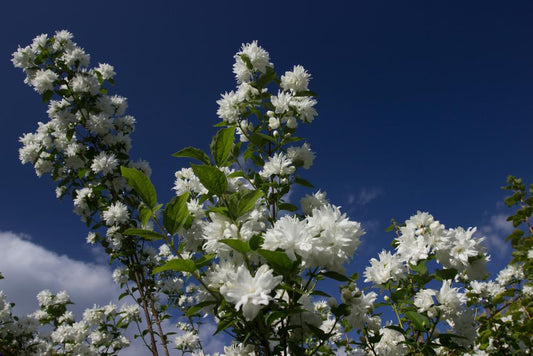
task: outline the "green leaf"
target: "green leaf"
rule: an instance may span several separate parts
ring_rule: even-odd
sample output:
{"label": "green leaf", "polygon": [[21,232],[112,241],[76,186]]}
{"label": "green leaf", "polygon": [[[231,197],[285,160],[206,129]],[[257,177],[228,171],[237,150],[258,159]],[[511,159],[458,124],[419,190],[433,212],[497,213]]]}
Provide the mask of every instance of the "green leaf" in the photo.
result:
{"label": "green leaf", "polygon": [[231,318],[223,319],[218,322],[217,329],[213,335],[215,335],[222,331],[226,329],[237,322],[239,319],[235,317]]}
{"label": "green leaf", "polygon": [[219,241],[242,253],[243,254],[245,254],[251,250],[250,246],[248,242],[236,239],[221,239]]}
{"label": "green leaf", "polygon": [[185,193],[177,197],[174,197],[165,207],[163,213],[163,224],[165,228],[169,234],[174,235],[185,222],[189,216],[189,212],[187,206],[187,202],[189,198],[189,194]]}
{"label": "green leaf", "polygon": [[459,272],[455,269],[451,268],[450,269],[436,270],[435,273],[441,280],[453,280],[457,274]]}
{"label": "green leaf", "polygon": [[210,146],[211,152],[214,158],[216,166],[223,166],[228,158],[232,150],[234,144],[235,136],[235,127],[228,127],[218,131],[213,138]]}
{"label": "green leaf", "polygon": [[48,103],[51,99],[53,97],[54,93],[52,90],[46,90],[42,95],[42,101],[44,104]]}
{"label": "green leaf", "polygon": [[156,206],[157,202],[157,198],[155,189],[149,178],[142,172],[136,169],[127,167],[121,166],[121,173],[124,178],[126,178],[128,185],[138,194],[141,199],[148,207],[152,209]]}
{"label": "green leaf", "polygon": [[409,266],[412,270],[417,272],[421,274],[425,274],[427,273],[427,269],[426,260],[421,260],[415,265],[414,265],[410,263]]}
{"label": "green leaf", "polygon": [[192,164],[191,166],[195,174],[199,179],[202,184],[211,194],[220,196],[226,192],[228,186],[226,175],[222,172],[216,167],[207,165],[198,165]]}
{"label": "green leaf", "polygon": [[216,304],[216,301],[212,300],[207,301],[203,302],[202,302],[195,305],[189,308],[185,314],[186,317],[190,317],[197,314],[202,309],[207,306],[211,305]]}
{"label": "green leaf", "polygon": [[278,205],[278,207],[280,210],[284,210],[292,212],[294,212],[298,210],[298,207],[292,204],[288,203],[282,203]]}
{"label": "green leaf", "polygon": [[404,314],[408,319],[412,321],[416,328],[420,331],[427,331],[430,325],[430,320],[426,316],[413,311],[408,311]]}
{"label": "green leaf", "polygon": [[177,152],[172,155],[174,157],[180,157],[197,159],[206,164],[210,164],[210,160],[207,154],[205,153],[201,150],[197,148],[193,147],[187,147]]}
{"label": "green leaf", "polygon": [[270,265],[276,269],[285,273],[292,271],[294,262],[283,252],[279,251],[273,251],[260,249],[256,251],[261,255],[261,256],[267,260]]}
{"label": "green leaf", "polygon": [[332,279],[343,282],[351,282],[351,279],[344,275],[340,273],[333,271],[328,271],[324,272],[321,272],[320,274]]}
{"label": "green leaf", "polygon": [[306,180],[303,179],[299,177],[295,177],[295,183],[296,183],[303,186],[311,188],[315,188],[314,187],[311,183]]}
{"label": "green leaf", "polygon": [[261,235],[255,235],[250,238],[249,244],[251,249],[255,251],[256,250],[260,248],[262,246],[264,239]]}
{"label": "green leaf", "polygon": [[325,292],[318,290],[313,290],[311,293],[311,295],[316,295],[328,298],[332,296],[331,295]]}
{"label": "green leaf", "polygon": [[263,192],[260,190],[255,190],[247,193],[241,198],[238,204],[238,215],[241,216],[248,212],[254,208],[257,201],[257,200],[263,196]]}
{"label": "green leaf", "polygon": [[148,240],[155,240],[164,239],[163,235],[157,232],[149,230],[139,229],[134,228],[130,228],[123,232],[123,234],[131,236],[138,236]]}
{"label": "green leaf", "polygon": [[158,267],[153,270],[153,274],[168,270],[193,273],[196,269],[196,266],[193,260],[187,259],[173,259],[168,261],[162,266]]}
{"label": "green leaf", "polygon": [[197,268],[201,268],[209,264],[211,260],[213,260],[216,256],[216,254],[205,254],[195,261],[195,263]]}
{"label": "green leaf", "polygon": [[307,327],[321,340],[325,340],[329,338],[328,337],[326,333],[321,329],[311,324],[307,323],[306,322]]}
{"label": "green leaf", "polygon": [[146,225],[148,221],[151,217],[153,212],[152,211],[152,210],[145,207],[141,207],[139,211],[139,215],[142,225]]}

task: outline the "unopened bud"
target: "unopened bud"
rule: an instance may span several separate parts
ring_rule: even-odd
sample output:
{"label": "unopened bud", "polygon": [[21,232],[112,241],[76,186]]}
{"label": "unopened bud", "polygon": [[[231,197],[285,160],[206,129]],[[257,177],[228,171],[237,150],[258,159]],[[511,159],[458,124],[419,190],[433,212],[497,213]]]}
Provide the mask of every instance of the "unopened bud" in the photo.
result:
{"label": "unopened bud", "polygon": [[329,307],[332,308],[338,307],[337,306],[338,304],[336,298],[332,297],[330,297],[327,302]]}
{"label": "unopened bud", "polygon": [[385,301],[389,301],[391,299],[386,295],[385,294],[384,299]]}

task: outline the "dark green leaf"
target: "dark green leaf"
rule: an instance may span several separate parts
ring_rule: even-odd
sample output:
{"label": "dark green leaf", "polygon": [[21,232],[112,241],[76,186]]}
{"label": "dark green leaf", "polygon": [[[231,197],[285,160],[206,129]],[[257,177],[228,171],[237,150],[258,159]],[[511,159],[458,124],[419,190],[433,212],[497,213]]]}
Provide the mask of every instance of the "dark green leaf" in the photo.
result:
{"label": "dark green leaf", "polygon": [[155,240],[164,239],[163,235],[157,232],[149,230],[130,228],[123,232],[123,234],[133,236],[138,236],[148,240]]}
{"label": "dark green leaf", "polygon": [[284,210],[292,212],[294,212],[298,210],[298,207],[292,204],[286,203],[282,203],[278,205],[278,207],[280,210]]}
{"label": "dark green leaf", "polygon": [[136,169],[122,166],[121,169],[122,176],[126,179],[128,184],[139,196],[144,203],[151,209],[155,207],[157,202],[157,198],[155,189],[149,178],[142,172]]}
{"label": "dark green leaf", "polygon": [[327,271],[325,272],[321,272],[320,274],[332,279],[343,282],[351,282],[350,278],[344,275],[334,271]]}
{"label": "dark green leaf", "polygon": [[197,159],[206,164],[210,164],[210,160],[206,153],[199,149],[194,147],[187,147],[173,154],[172,156],[177,157],[181,157]]}
{"label": "dark green leaf", "polygon": [[232,150],[234,144],[235,136],[235,127],[228,127],[218,131],[213,138],[210,146],[211,152],[214,158],[216,166],[223,166],[228,158]]}
{"label": "dark green leaf", "polygon": [[221,239],[219,241],[229,246],[235,250],[244,254],[250,251],[251,249],[248,243],[248,242],[236,239]]}
{"label": "dark green leaf", "polygon": [[332,296],[330,295],[329,294],[319,290],[314,290],[310,293],[313,295],[316,295],[328,298]]}
{"label": "dark green leaf", "polygon": [[314,187],[311,183],[306,180],[303,179],[299,177],[295,177],[295,183],[296,183],[303,186],[311,188],[315,188]]}
{"label": "dark green leaf", "polygon": [[278,251],[273,251],[260,249],[256,251],[261,255],[261,256],[267,260],[270,265],[279,271],[281,271],[284,273],[290,272],[293,268],[293,262],[284,252]]}
{"label": "dark green leaf", "polygon": [[250,247],[252,250],[256,250],[260,248],[262,245],[264,240],[262,236],[260,235],[255,235],[250,239],[249,243]]}
{"label": "dark green leaf", "polygon": [[226,192],[228,186],[226,175],[222,172],[216,167],[207,165],[198,165],[192,164],[191,166],[195,174],[198,178],[202,184],[211,194],[220,196]]}
{"label": "dark green leaf", "polygon": [[311,324],[307,323],[306,322],[307,327],[321,340],[325,340],[329,338],[328,337],[326,333],[321,329]]}
{"label": "dark green leaf", "polygon": [[237,322],[240,319],[236,318],[226,318],[228,319],[223,319],[218,322],[217,329],[215,333],[212,335],[215,335],[220,332],[226,329]]}
{"label": "dark green leaf", "polygon": [[452,268],[450,269],[436,270],[435,273],[441,280],[453,280],[457,274],[459,272],[455,269]]}
{"label": "dark green leaf", "polygon": [[187,206],[187,202],[189,198],[189,193],[184,193],[183,195],[173,198],[165,207],[163,213],[163,224],[165,228],[169,234],[174,235],[185,222],[189,216],[189,212]]}
{"label": "dark green leaf", "polygon": [[188,272],[192,273],[196,270],[196,266],[193,260],[187,259],[173,259],[168,261],[162,266],[158,267],[154,269],[153,274],[168,270],[176,271],[181,272]]}

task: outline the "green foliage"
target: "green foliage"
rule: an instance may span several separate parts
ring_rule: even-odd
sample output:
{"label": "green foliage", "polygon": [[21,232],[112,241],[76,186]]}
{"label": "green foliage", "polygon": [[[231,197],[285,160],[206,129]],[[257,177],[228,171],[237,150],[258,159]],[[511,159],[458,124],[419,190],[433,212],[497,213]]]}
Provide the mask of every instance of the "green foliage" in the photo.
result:
{"label": "green foliage", "polygon": [[157,201],[156,191],[153,185],[148,177],[142,172],[136,169],[126,167],[122,166],[121,169],[122,176],[127,180],[129,186],[138,194],[141,199],[148,207],[152,209],[156,207]]}
{"label": "green foliage", "polygon": [[165,228],[170,235],[176,234],[180,227],[182,227],[187,221],[189,217],[189,212],[187,206],[187,202],[190,194],[186,193],[180,196],[175,197],[166,205],[163,211],[163,223]]}

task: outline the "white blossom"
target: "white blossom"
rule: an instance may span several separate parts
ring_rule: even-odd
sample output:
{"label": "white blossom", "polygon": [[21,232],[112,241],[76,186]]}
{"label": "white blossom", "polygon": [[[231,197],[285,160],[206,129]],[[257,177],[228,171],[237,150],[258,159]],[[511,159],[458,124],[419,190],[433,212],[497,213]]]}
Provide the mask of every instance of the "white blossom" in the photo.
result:
{"label": "white blossom", "polygon": [[220,292],[227,301],[235,305],[236,310],[242,309],[245,319],[249,321],[255,318],[260,309],[267,305],[272,298],[270,295],[271,290],[279,284],[283,278],[282,276],[273,276],[272,270],[266,265],[262,265],[256,272],[254,277],[252,277],[249,270],[243,266],[238,267],[234,280],[227,281],[220,289]]}

